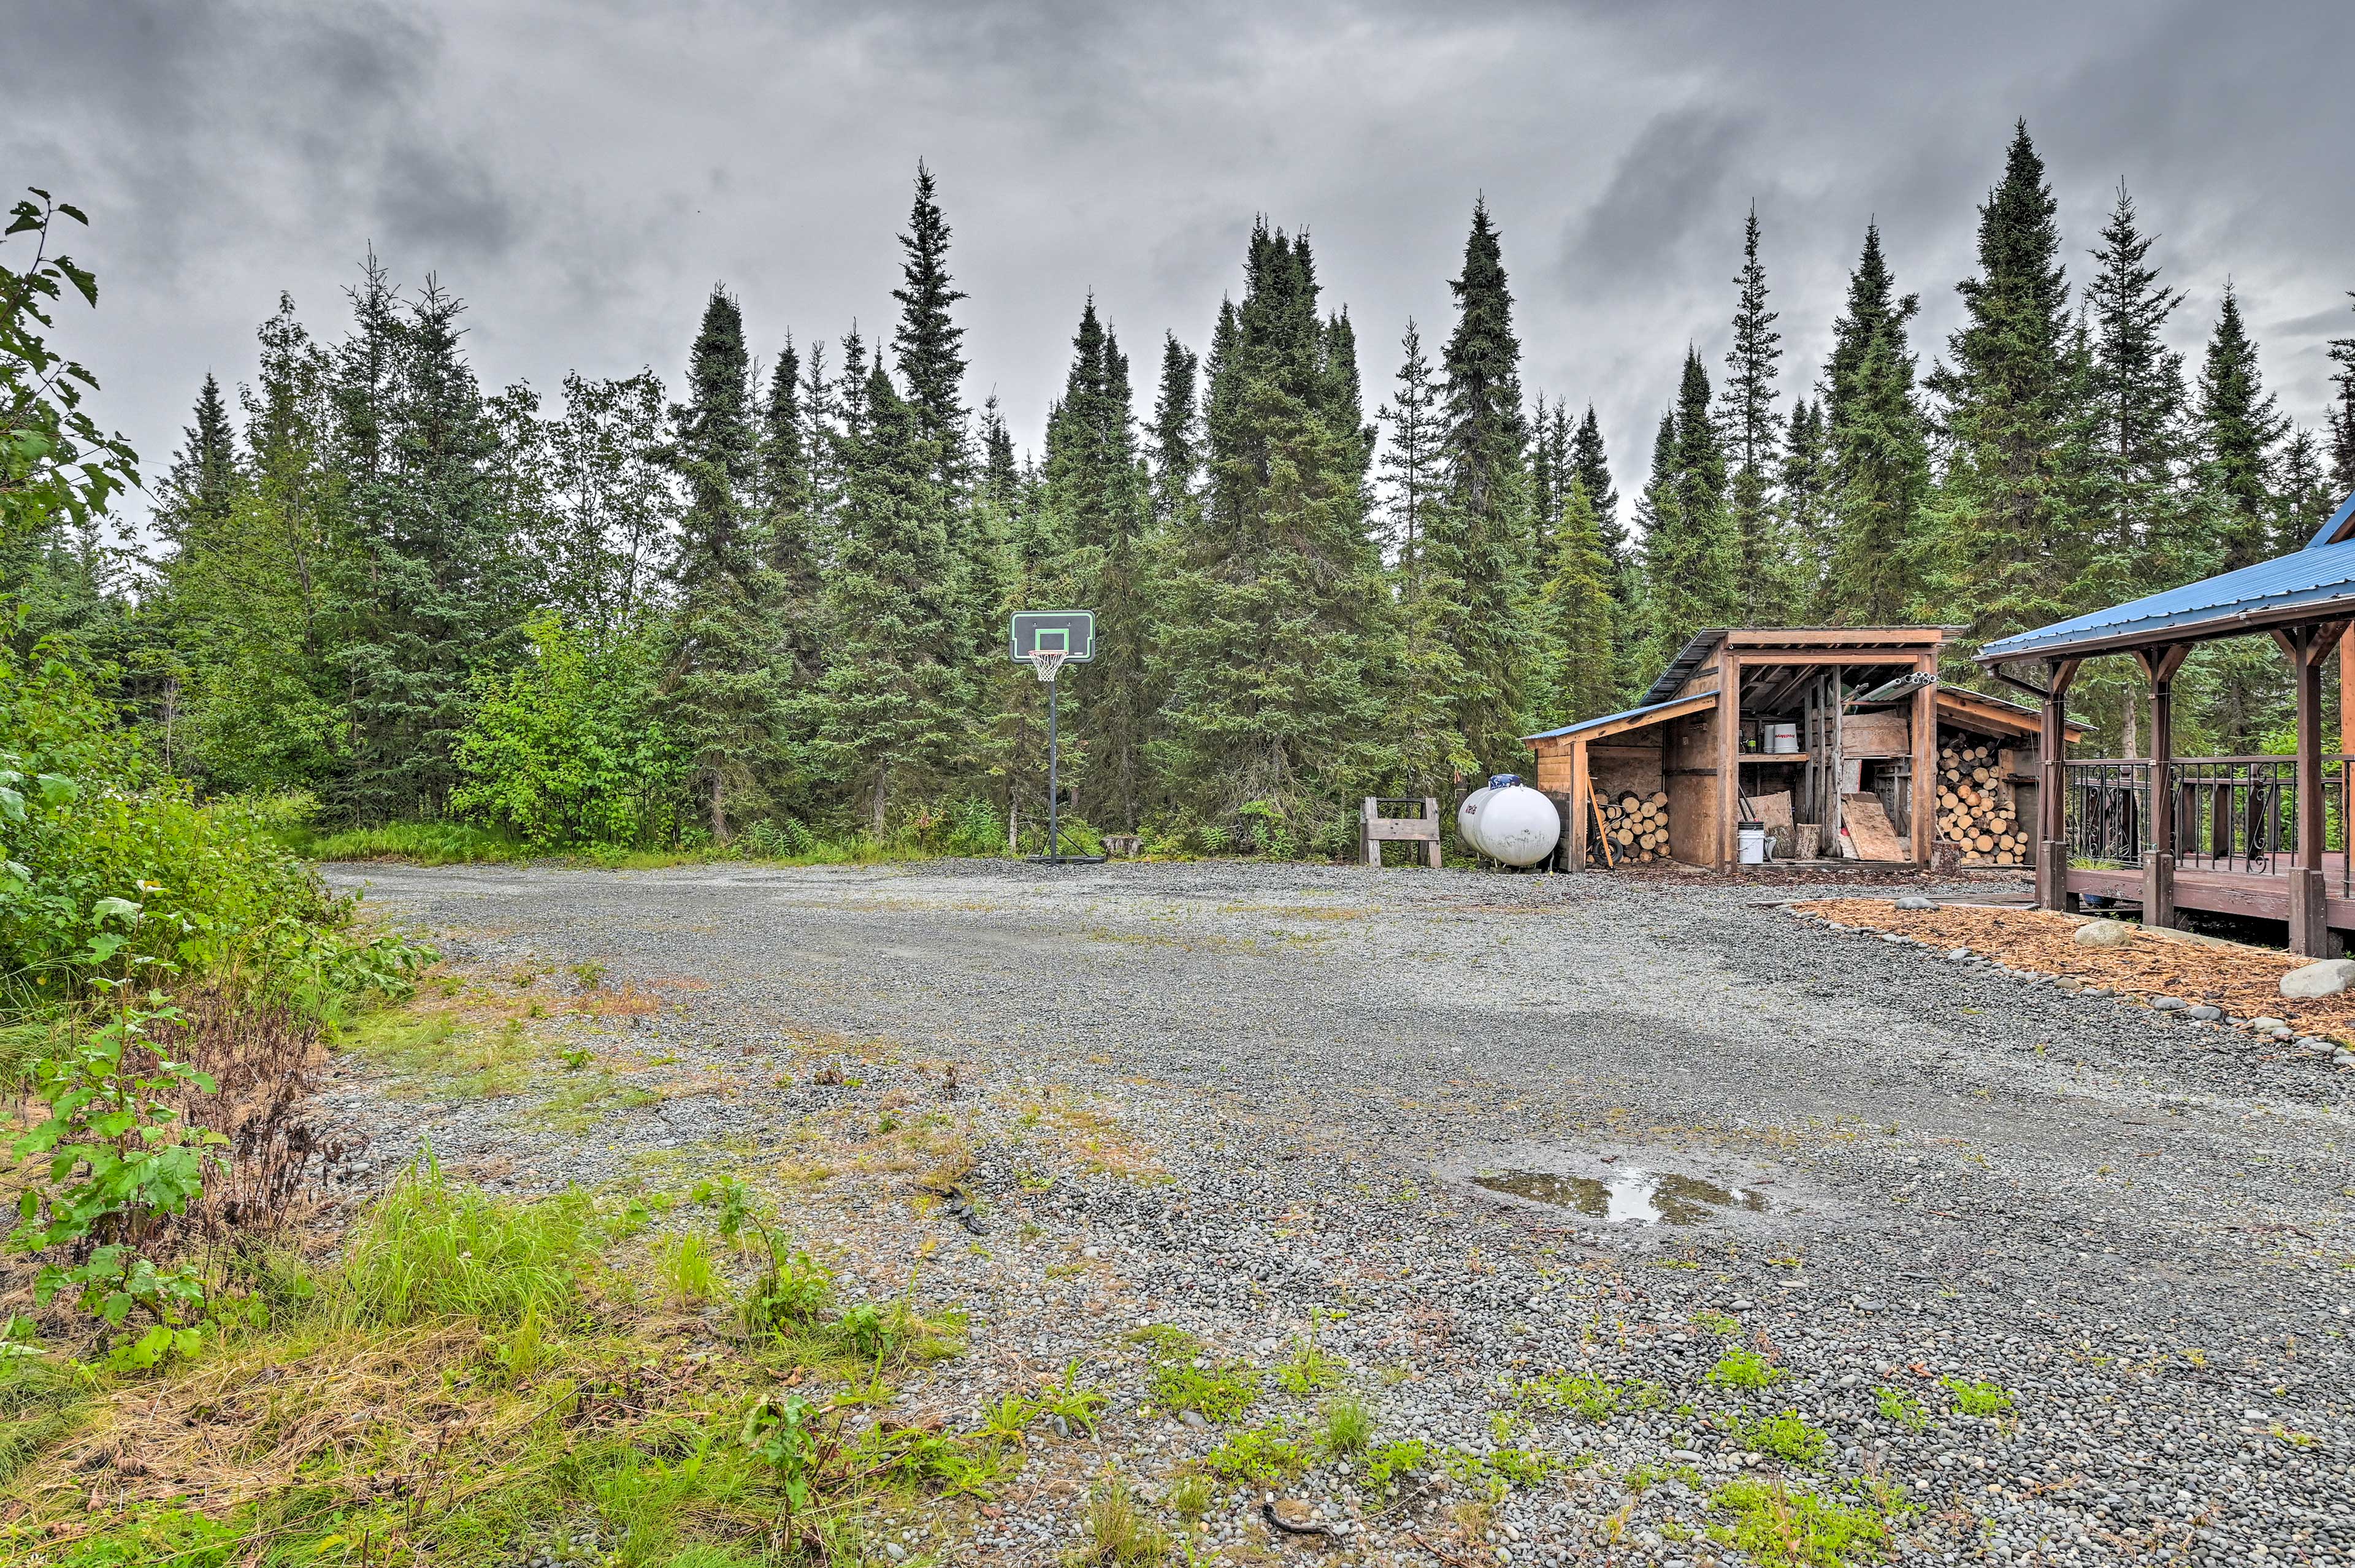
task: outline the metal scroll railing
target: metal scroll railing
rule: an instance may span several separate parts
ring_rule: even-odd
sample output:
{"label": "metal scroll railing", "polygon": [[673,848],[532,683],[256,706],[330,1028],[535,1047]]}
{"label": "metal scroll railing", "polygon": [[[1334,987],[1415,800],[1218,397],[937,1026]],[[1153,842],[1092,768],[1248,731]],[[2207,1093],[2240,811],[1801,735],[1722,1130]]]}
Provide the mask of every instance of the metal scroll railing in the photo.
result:
{"label": "metal scroll railing", "polygon": [[[2165,778],[2153,787],[2158,763],[2136,759],[2071,760],[2063,765],[2064,837],[2073,864],[2134,868],[2151,847],[2154,812],[2162,807],[2172,812],[2174,851],[2179,868],[2252,874],[2275,874],[2298,862],[2296,759],[2278,755],[2174,759],[2164,765]],[[2355,890],[2346,851],[2346,810],[2355,758],[2331,755],[2323,759],[2325,858],[2337,857],[2335,873],[2344,893]]]}

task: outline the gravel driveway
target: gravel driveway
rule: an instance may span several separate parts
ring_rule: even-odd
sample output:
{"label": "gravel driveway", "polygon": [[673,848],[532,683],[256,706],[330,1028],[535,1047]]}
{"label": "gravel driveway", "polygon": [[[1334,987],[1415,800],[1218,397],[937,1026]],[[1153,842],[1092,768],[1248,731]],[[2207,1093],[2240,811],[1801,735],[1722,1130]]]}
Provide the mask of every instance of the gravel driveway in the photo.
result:
{"label": "gravel driveway", "polygon": [[[1859,1506],[1876,1479],[1902,1484],[1901,1561],[2355,1561],[2355,1411],[2349,1405],[2355,1075],[2311,1059],[2263,1060],[2252,1040],[1799,918],[1775,901],[1838,889],[1232,864],[1049,868],[963,863],[855,869],[704,867],[639,873],[345,865],[328,873],[379,916],[430,930],[461,967],[603,965],[604,984],[664,997],[652,1019],[573,1019],[711,1087],[602,1113],[586,1132],[554,1133],[527,1115],[529,1100],[393,1099],[375,1079],[346,1079],[335,1104],[378,1138],[379,1177],[417,1139],[517,1190],[616,1182],[666,1152],[785,1147],[805,1122],[987,1106],[973,1187],[986,1243],[909,1199],[905,1172],[804,1185],[804,1228],[887,1279],[926,1235],[944,1248],[925,1288],[962,1302],[1005,1365],[1054,1366],[1079,1355],[1115,1389],[1114,1414],[1066,1472],[1118,1465],[1149,1490],[1224,1435],[1153,1409],[1146,1357],[1121,1334],[1148,1320],[1188,1328],[1219,1357],[1272,1367],[1306,1333],[1349,1362],[1389,1440],[1415,1435],[1465,1456],[1389,1496],[1348,1464],[1322,1463],[1289,1490],[1338,1533],[1271,1540],[1253,1497],[1233,1492],[1205,1527],[1231,1552],[1311,1548],[1363,1562],[1743,1562],[1740,1480]],[[1050,1464],[1002,1509],[894,1521],[890,1549],[911,1562],[1052,1562],[1078,1509]],[[904,1397],[965,1418],[1002,1371],[972,1356]],[[1084,1157],[1051,1182],[1023,1164],[1040,1104]],[[1550,1455],[1564,1467],[1535,1483],[1492,1482],[1500,1448]],[[1612,1410],[1566,1406],[1564,1371],[1614,1390]],[[1814,1457],[1770,1425],[1786,1411],[1828,1436]],[[806,1068],[829,1050],[866,1064],[843,1085]],[[1764,1369],[1745,1383],[1726,1352],[1747,1349]]]}

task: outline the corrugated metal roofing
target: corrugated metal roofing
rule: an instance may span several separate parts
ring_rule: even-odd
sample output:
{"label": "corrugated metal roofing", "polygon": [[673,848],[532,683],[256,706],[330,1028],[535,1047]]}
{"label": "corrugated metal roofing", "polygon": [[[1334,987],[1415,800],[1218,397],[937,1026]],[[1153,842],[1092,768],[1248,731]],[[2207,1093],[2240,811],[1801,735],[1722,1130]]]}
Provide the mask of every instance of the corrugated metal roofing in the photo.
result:
{"label": "corrugated metal roofing", "polygon": [[1572,736],[1621,720],[1640,718],[1680,701],[1691,700],[1705,696],[1714,698],[1714,691],[1706,693],[1695,693],[1687,698],[1657,702],[1649,702],[1626,710],[1593,719],[1562,728],[1522,737],[1524,742]]}
{"label": "corrugated metal roofing", "polygon": [[2349,497],[2314,536],[2306,549],[2313,549],[2342,541],[2349,537],[2350,520],[2355,520],[2355,494],[2350,494]]}
{"label": "corrugated metal roofing", "polygon": [[2188,638],[2232,635],[2237,620],[2249,613],[2307,607],[2321,610],[2341,604],[2355,614],[2355,539],[2339,543],[2316,543],[2292,554],[1990,643],[1977,653],[1977,661],[1987,665],[2035,656],[2063,656],[2076,647],[2160,632],[2180,632]]}
{"label": "corrugated metal roofing", "polygon": [[1724,627],[1697,631],[1646,692],[1643,699],[1644,706],[1655,705],[1668,699],[1705,660],[1710,653],[1729,633]]}

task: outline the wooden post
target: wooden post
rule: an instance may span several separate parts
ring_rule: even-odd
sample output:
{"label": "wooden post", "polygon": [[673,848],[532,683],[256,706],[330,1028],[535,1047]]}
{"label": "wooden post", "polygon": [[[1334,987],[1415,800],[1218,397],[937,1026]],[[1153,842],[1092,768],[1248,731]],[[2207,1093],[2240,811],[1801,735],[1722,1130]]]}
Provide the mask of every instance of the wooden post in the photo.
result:
{"label": "wooden post", "polygon": [[1443,869],[1443,859],[1440,831],[1439,800],[1435,797],[1423,797],[1423,816],[1425,820],[1433,825],[1431,832],[1424,844],[1427,869],[1435,871]]}
{"label": "wooden post", "polygon": [[2182,644],[2137,652],[2151,682],[2150,816],[2148,848],[2144,856],[2145,881],[2142,919],[2147,926],[2171,927],[2176,924],[2174,878],[2176,866],[2171,680],[2190,650],[2190,645]]}
{"label": "wooden post", "polygon": [[1573,740],[1572,752],[1572,780],[1563,837],[1566,858],[1565,871],[1582,872],[1587,860],[1588,823],[1591,813],[1591,783],[1586,742],[1582,740]]}
{"label": "wooden post", "polygon": [[1934,652],[1917,656],[1916,669],[1929,673],[1934,678],[1917,691],[1913,705],[1909,812],[1912,860],[1925,868],[1931,862],[1936,795],[1936,661]]}
{"label": "wooden post", "polygon": [[2039,907],[2057,911],[2073,911],[2077,901],[2067,887],[2068,853],[2065,839],[2066,692],[2081,664],[2075,659],[2046,660],[2047,697],[2041,720],[2041,784],[2037,900]]}
{"label": "wooden post", "polygon": [[2296,854],[2289,878],[2288,944],[2293,955],[2324,956],[2328,945],[2325,881],[2322,869],[2325,848],[2324,773],[2321,745],[2321,661],[2328,645],[2319,640],[2319,626],[2299,626],[2278,637],[2293,666],[2296,687]]}
{"label": "wooden post", "polygon": [[1740,747],[1740,667],[1729,643],[1720,650],[1720,690],[1716,714],[1719,727],[1717,784],[1718,811],[1716,869],[1729,868],[1735,861],[1736,825],[1741,808]]}
{"label": "wooden post", "polygon": [[1365,797],[1361,809],[1361,852],[1365,865],[1369,868],[1379,869],[1381,864],[1380,842],[1374,836],[1373,823],[1378,814],[1376,801],[1373,797]]}
{"label": "wooden post", "polygon": [[2338,645],[2339,678],[2339,751],[2342,755],[2355,756],[2355,638],[2341,636]]}

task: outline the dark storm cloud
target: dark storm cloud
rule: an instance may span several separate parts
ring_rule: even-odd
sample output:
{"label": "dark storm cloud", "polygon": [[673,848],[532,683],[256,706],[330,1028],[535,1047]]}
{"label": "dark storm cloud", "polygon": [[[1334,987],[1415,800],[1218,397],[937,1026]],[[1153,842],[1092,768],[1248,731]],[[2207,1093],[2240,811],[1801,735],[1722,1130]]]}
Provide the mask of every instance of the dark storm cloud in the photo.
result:
{"label": "dark storm cloud", "polygon": [[2236,280],[2286,411],[2311,424],[2325,393],[2324,340],[2354,328],[2355,229],[2339,165],[2355,118],[2335,80],[2355,40],[2355,7],[2009,0],[1942,7],[1807,0],[1787,5],[1480,3],[1020,0],[698,0],[45,5],[15,0],[0,53],[0,171],[80,200],[95,224],[75,249],[102,272],[105,310],[69,320],[76,348],[107,378],[104,411],[160,466],[202,373],[250,374],[251,327],[289,287],[323,336],[336,333],[339,290],[369,244],[412,286],[429,271],[469,302],[470,345],[487,383],[677,368],[713,278],[738,292],[762,345],[887,332],[910,175],[929,157],[953,223],[975,398],[995,387],[1023,440],[1034,441],[1090,291],[1148,380],[1164,330],[1200,349],[1254,213],[1314,234],[1328,303],[1352,312],[1369,403],[1385,396],[1407,316],[1442,341],[1472,199],[1483,193],[1503,231],[1531,389],[1595,402],[1630,492],[1689,341],[1718,370],[1745,209],[1756,201],[1785,346],[1784,393],[1811,383],[1866,222],[1877,216],[1902,286],[1923,296],[1915,345],[1927,363],[1955,324],[1977,217],[2016,116],[2026,116],[2053,175],[2073,283],[2121,177],[2134,192],[2169,280],[2191,292],[2176,336],[2196,353],[2227,275]]}

